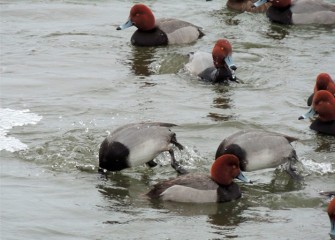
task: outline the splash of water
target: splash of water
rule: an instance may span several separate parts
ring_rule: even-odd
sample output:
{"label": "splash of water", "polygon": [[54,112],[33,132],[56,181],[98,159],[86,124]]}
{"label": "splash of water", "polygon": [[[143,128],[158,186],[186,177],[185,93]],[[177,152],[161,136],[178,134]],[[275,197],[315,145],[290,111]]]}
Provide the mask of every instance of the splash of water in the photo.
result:
{"label": "splash of water", "polygon": [[332,167],[332,163],[328,162],[324,162],[320,163],[316,162],[311,159],[303,159],[299,160],[301,161],[307,171],[311,173],[317,173],[322,175],[331,173],[335,173],[335,169]]}
{"label": "splash of water", "polygon": [[11,152],[27,149],[27,145],[23,143],[18,139],[7,135],[10,129],[17,126],[22,126],[30,124],[37,124],[43,117],[31,112],[28,109],[22,110],[15,110],[7,108],[0,108],[0,151],[5,150]]}

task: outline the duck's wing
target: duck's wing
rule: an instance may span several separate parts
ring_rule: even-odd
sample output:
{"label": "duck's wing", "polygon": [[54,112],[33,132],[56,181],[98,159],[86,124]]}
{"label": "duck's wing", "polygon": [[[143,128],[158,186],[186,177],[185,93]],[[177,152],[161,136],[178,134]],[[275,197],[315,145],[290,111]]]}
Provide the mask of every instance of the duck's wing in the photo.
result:
{"label": "duck's wing", "polygon": [[197,76],[201,73],[206,69],[211,68],[209,67],[214,67],[212,56],[211,54],[207,52],[197,51],[193,53],[190,53],[189,56],[189,61],[185,66],[186,70],[193,74]]}
{"label": "duck's wing", "polygon": [[157,20],[156,21],[156,26],[166,34],[168,39],[168,43],[171,44],[177,44],[190,43],[195,41],[203,36],[204,34],[201,29],[201,28],[195,25],[188,22],[176,19],[159,19]]}
{"label": "duck's wing", "polygon": [[156,184],[153,187],[147,194],[150,198],[159,198],[164,191],[170,187],[174,186],[172,185],[177,185],[184,186],[200,190],[217,190],[217,189],[219,185],[212,180],[209,176],[201,174],[185,174],[187,175],[182,175],[176,178],[163,181]]}

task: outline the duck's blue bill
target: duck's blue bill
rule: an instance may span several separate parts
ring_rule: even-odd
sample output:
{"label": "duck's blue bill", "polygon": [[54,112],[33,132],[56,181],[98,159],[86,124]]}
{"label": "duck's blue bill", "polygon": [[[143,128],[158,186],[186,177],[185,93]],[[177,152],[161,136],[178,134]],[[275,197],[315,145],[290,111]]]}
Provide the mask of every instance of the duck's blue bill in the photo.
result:
{"label": "duck's blue bill", "polygon": [[235,72],[235,71],[237,68],[233,61],[233,59],[231,55],[230,55],[225,58],[224,59],[225,62],[229,68],[230,71],[232,75],[232,79],[236,79]]}
{"label": "duck's blue bill", "polygon": [[227,65],[230,69],[231,70],[236,70],[237,68],[233,61],[232,55],[228,55],[228,56],[224,58],[224,60]]}
{"label": "duck's blue bill", "polygon": [[313,108],[310,108],[308,112],[302,115],[298,118],[300,120],[310,118],[317,114]]}
{"label": "duck's blue bill", "polygon": [[240,173],[236,178],[244,182],[248,183],[252,183],[252,181],[245,177],[242,171]]}
{"label": "duck's blue bill", "polygon": [[127,22],[123,24],[118,27],[117,26],[117,30],[122,30],[130,27],[134,25],[133,24],[131,20],[129,18]]}
{"label": "duck's blue bill", "polygon": [[257,2],[253,3],[252,7],[256,7],[256,8],[268,2],[268,0],[258,0]]}

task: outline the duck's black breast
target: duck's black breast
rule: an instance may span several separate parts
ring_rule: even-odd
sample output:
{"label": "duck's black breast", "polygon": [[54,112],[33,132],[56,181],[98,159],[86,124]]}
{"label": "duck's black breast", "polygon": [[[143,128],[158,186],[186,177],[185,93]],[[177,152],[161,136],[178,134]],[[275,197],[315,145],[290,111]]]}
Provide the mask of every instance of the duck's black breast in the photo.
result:
{"label": "duck's black breast", "polygon": [[136,30],[132,36],[131,39],[131,43],[136,46],[145,46],[149,47],[150,46],[154,46],[167,45],[168,43],[168,38],[165,32],[164,32],[160,29],[156,27],[153,30],[147,31]]}
{"label": "duck's black breast", "polygon": [[228,202],[240,198],[242,194],[241,193],[240,188],[237,183],[232,182],[230,185],[226,186],[219,186],[217,190],[217,193],[218,197],[217,202]]}
{"label": "duck's black breast", "polygon": [[214,83],[223,83],[228,81],[229,80],[233,80],[232,74],[231,74],[230,70],[229,70],[225,68],[220,68],[210,67],[206,69],[198,75],[203,81]]}
{"label": "duck's black breast", "polygon": [[318,119],[315,119],[310,126],[310,129],[315,130],[315,131],[329,135],[331,135],[335,136],[335,121],[325,122],[323,122]]}
{"label": "duck's black breast", "polygon": [[282,9],[271,6],[272,7],[269,7],[266,13],[267,17],[273,22],[284,24],[292,24],[292,17],[291,6]]}

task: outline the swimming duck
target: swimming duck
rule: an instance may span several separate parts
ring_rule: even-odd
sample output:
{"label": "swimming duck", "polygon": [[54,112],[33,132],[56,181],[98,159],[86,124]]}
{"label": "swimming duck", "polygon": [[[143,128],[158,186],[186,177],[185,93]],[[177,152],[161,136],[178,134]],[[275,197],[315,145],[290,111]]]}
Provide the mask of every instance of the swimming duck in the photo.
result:
{"label": "swimming duck", "polygon": [[157,122],[150,123],[135,123],[122,126],[118,128],[108,136],[106,138],[101,144],[99,152],[99,168],[111,171],[119,171],[128,168],[137,166],[146,163],[149,167],[153,167],[157,165],[153,160],[155,158],[161,153],[165,151],[169,151],[171,158],[171,165],[177,172],[182,174],[187,172],[176,161],[172,147],[173,144],[182,151],[183,147],[178,141],[177,143],[176,134],[170,130],[170,127],[177,126],[176,124]]}
{"label": "swimming duck", "polygon": [[314,90],[313,94],[309,97],[307,101],[307,105],[310,106],[312,105],[313,97],[316,92],[320,90],[326,90],[333,94],[335,97],[335,84],[331,77],[328,73],[320,73],[317,77],[315,87],[314,85]]}
{"label": "swimming duck", "polygon": [[241,197],[241,192],[239,186],[233,182],[234,177],[246,182],[251,182],[245,178],[240,169],[239,165],[239,161],[236,156],[230,154],[226,154],[219,157],[212,165],[209,176],[205,174],[186,174],[173,179],[164,181],[157,184],[146,195],[153,199],[159,199],[167,201],[204,203],[207,202],[228,202],[237,199]]}
{"label": "swimming duck", "polygon": [[239,164],[242,171],[252,171],[269,168],[274,168],[289,161],[289,167],[287,171],[293,178],[301,178],[296,175],[294,167],[292,166],[297,160],[296,152],[290,143],[298,139],[278,133],[259,130],[242,130],[224,139],[218,147],[215,157],[216,158],[224,154],[233,154],[238,157],[240,164]]}
{"label": "swimming duck", "polygon": [[131,36],[131,44],[138,46],[155,46],[171,44],[177,44],[190,43],[195,41],[203,36],[204,34],[201,30],[201,28],[188,22],[180,20],[174,19],[159,19],[155,20],[155,18],[150,8],[143,4],[135,4],[130,11],[130,15],[128,21],[124,24],[119,26],[116,30],[122,30],[131,26],[135,26],[139,29]]}
{"label": "swimming duck", "polygon": [[331,239],[335,239],[335,196],[330,202],[328,206],[327,213],[328,211],[328,215],[331,223],[331,230],[329,234],[331,238]]}
{"label": "swimming duck", "polygon": [[303,115],[299,117],[299,120],[308,118],[318,114],[318,118],[314,120],[310,126],[311,129],[322,133],[335,136],[335,98],[333,94],[326,90],[320,90],[315,93],[313,99],[312,107],[308,112]]}
{"label": "swimming duck", "polygon": [[273,3],[268,9],[266,13],[271,21],[283,24],[335,24],[335,5],[330,3],[326,3],[321,0],[297,0],[293,1],[289,0],[259,0],[254,3],[254,7],[258,7],[268,2]]}
{"label": "swimming duck", "polygon": [[245,12],[261,13],[266,12],[266,11],[271,5],[271,3],[266,3],[261,6],[256,8],[252,6],[255,1],[249,0],[228,0],[226,4],[226,6],[230,9],[241,12]]}
{"label": "swimming duck", "polygon": [[212,56],[208,53],[199,51],[194,53],[190,53],[190,61],[184,67],[191,73],[200,77],[203,81],[214,83],[218,83],[225,82],[229,80],[236,81],[235,71],[237,68],[234,63],[232,57],[232,47],[229,41],[225,39],[219,39],[214,46],[212,52]]}

